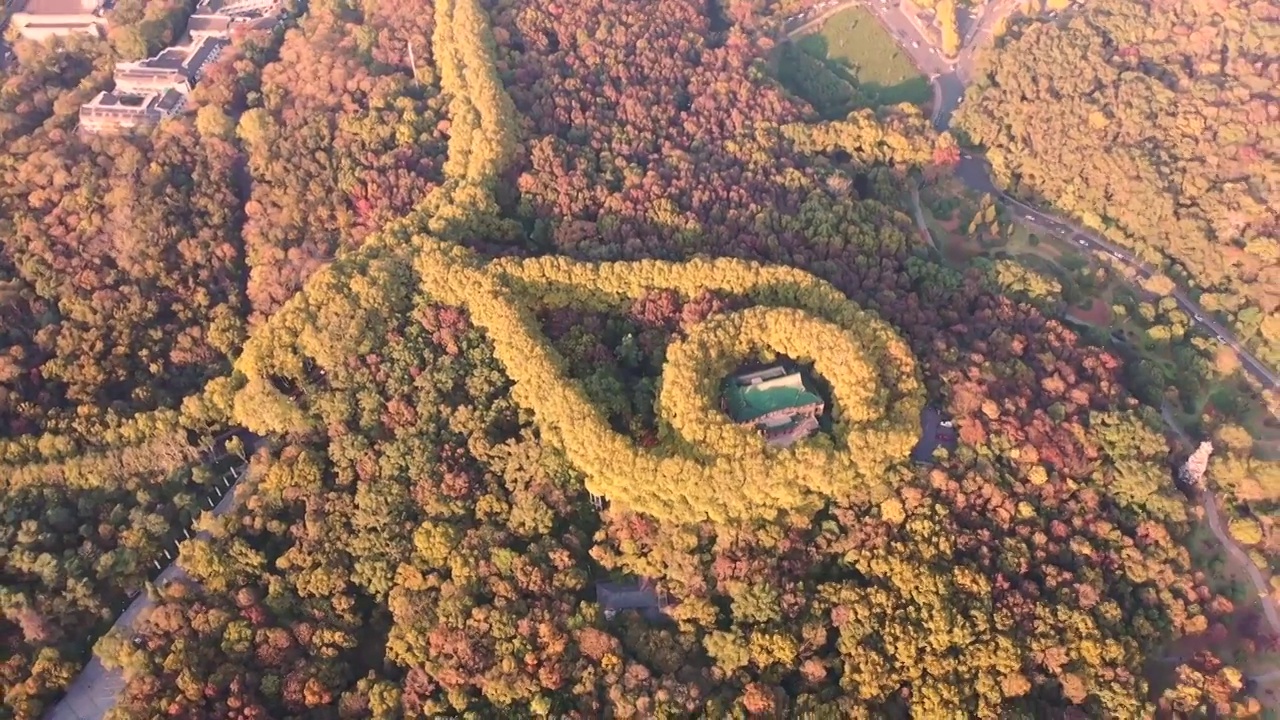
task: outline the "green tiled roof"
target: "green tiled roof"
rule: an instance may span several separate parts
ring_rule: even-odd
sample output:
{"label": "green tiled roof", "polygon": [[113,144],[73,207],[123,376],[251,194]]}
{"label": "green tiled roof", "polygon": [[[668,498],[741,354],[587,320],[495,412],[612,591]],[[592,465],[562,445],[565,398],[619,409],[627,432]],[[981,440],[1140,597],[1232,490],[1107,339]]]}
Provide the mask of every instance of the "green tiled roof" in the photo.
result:
{"label": "green tiled roof", "polygon": [[822,402],[820,397],[804,388],[802,381],[797,377],[794,385],[774,385],[763,388],[751,385],[741,385],[731,380],[725,395],[728,414],[737,422],[748,422],[777,411],[789,408],[799,408]]}

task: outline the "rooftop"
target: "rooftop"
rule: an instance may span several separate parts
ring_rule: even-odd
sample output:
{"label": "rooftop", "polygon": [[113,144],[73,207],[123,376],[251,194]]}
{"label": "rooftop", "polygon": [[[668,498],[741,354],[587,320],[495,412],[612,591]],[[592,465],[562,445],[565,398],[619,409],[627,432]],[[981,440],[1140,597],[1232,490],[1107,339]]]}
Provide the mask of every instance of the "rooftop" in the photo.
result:
{"label": "rooftop", "polygon": [[138,66],[148,69],[159,70],[178,70],[183,67],[188,55],[186,48],[170,47],[163,50],[153,58],[148,58],[138,62]]}
{"label": "rooftop", "polygon": [[174,89],[163,92],[142,96],[127,94],[119,94],[109,91],[100,92],[95,98],[81,107],[81,115],[134,114],[145,114],[155,112],[167,112],[182,106],[185,97]]}
{"label": "rooftop", "polygon": [[823,403],[822,398],[807,389],[799,372],[789,372],[777,366],[760,371],[741,375],[730,380],[725,393],[726,411],[736,422],[747,423],[779,411],[794,408],[799,409]]}
{"label": "rooftop", "polygon": [[277,11],[281,5],[281,0],[203,0],[197,5],[195,13],[199,15],[224,15],[228,16],[245,15],[256,16]]}
{"label": "rooftop", "polygon": [[623,610],[637,610],[650,619],[659,618],[664,603],[651,583],[642,580],[623,583],[617,582],[597,582],[597,600],[609,616]]}
{"label": "rooftop", "polygon": [[124,93],[137,93],[159,90],[168,85],[181,89],[190,87],[199,76],[205,64],[219,53],[227,43],[224,39],[213,37],[204,37],[196,44],[167,48],[154,57],[135,62],[118,63],[114,74],[117,90]]}
{"label": "rooftop", "polygon": [[10,7],[13,13],[21,12],[34,15],[63,15],[90,14],[96,12],[103,4],[102,0],[15,0]]}
{"label": "rooftop", "polygon": [[229,31],[233,18],[225,16],[213,15],[197,15],[191,17],[188,22],[187,31],[190,34],[205,33],[221,33]]}

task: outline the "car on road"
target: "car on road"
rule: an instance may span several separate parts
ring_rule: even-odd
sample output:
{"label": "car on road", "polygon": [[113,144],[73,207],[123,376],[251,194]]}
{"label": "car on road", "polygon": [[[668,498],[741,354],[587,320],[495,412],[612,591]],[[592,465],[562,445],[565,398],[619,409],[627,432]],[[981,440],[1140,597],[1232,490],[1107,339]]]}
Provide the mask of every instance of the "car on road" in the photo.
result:
{"label": "car on road", "polygon": [[911,46],[915,49],[919,49],[919,42],[917,41],[913,41]]}
{"label": "car on road", "polygon": [[1118,260],[1122,259],[1119,253],[1113,251],[1109,253],[1109,254],[1113,257]]}
{"label": "car on road", "polygon": [[1194,320],[1198,323],[1202,323],[1206,320],[1205,319],[1202,315],[1198,314],[1193,314]]}

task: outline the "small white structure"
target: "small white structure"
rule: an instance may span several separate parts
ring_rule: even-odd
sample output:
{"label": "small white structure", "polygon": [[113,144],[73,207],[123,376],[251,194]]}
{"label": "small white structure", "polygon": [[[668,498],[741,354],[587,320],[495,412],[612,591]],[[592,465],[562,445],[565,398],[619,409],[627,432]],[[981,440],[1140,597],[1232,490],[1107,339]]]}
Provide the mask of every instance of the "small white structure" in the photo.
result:
{"label": "small white structure", "polygon": [[1213,444],[1209,441],[1203,441],[1185,462],[1180,471],[1180,479],[1189,486],[1197,489],[1204,488],[1204,478],[1208,463],[1213,451]]}

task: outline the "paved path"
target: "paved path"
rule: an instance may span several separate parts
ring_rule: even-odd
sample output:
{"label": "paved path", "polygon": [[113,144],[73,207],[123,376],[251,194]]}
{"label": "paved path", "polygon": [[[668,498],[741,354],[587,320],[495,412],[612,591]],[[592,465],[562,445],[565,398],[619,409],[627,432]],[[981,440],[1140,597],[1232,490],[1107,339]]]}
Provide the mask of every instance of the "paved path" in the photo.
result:
{"label": "paved path", "polygon": [[935,242],[920,205],[918,187],[912,182],[910,191],[910,195],[913,213],[916,224],[927,241],[935,250],[942,251]]}
{"label": "paved path", "polygon": [[1273,635],[1280,636],[1280,615],[1271,596],[1269,583],[1243,548],[1235,542],[1224,529],[1222,519],[1215,496],[1209,492],[1205,492],[1202,501],[1210,529],[1225,549],[1245,568],[1256,591],[1265,617]]}
{"label": "paved path", "polygon": [[[1119,263],[1129,268],[1142,280],[1160,272],[1126,249],[1109,242],[1093,231],[1032,206],[1007,194],[993,183],[988,161],[981,154],[964,153],[956,170],[957,177],[970,189],[999,197],[1019,212],[1016,220],[1033,222],[1068,240],[1095,252],[1109,255]],[[1011,0],[997,0],[983,13],[972,33],[974,40],[966,45],[954,67],[944,73],[932,75],[937,63],[918,64],[921,70],[931,74],[939,101],[935,103],[933,122],[938,130],[948,130],[952,115],[963,99],[966,83],[970,77],[977,49],[994,27],[1017,7]],[[1182,289],[1175,289],[1171,295],[1182,309],[1192,317],[1194,324],[1203,326],[1238,354],[1244,368],[1266,388],[1280,388],[1280,375],[1264,364],[1233,336],[1228,328],[1216,321]],[[911,57],[919,59],[918,52]]]}
{"label": "paved path", "polygon": [[[1257,593],[1266,620],[1273,634],[1280,637],[1280,611],[1270,593],[1270,585],[1268,579],[1263,575],[1243,548],[1232,538],[1224,527],[1217,500],[1214,494],[1207,489],[1203,492],[1201,505],[1204,509],[1209,528],[1222,546],[1246,571]],[[1161,414],[1166,424],[1190,445],[1195,447],[1196,443],[1177,422],[1166,404],[1161,407]],[[1254,680],[1261,680],[1273,675],[1280,675],[1280,669],[1265,676],[1256,676]]]}
{"label": "paved path", "polygon": [[[69,688],[63,698],[44,715],[44,720],[101,720],[115,703],[125,684],[124,678],[120,670],[106,668],[95,654]],[[155,604],[144,591],[139,594],[113,625],[113,629],[131,630],[138,617]],[[229,472],[224,478],[232,483],[211,512],[215,517],[223,515],[235,505],[238,483],[245,473],[243,464]],[[187,574],[174,560],[158,575],[155,584],[162,587],[165,581],[187,579]],[[196,534],[196,538],[208,539],[209,534],[203,531]]]}
{"label": "paved path", "polygon": [[[920,69],[930,76],[935,89],[933,121],[938,130],[948,130],[951,116],[962,100],[978,47],[990,36],[994,28],[1018,7],[1016,0],[995,0],[986,7],[965,39],[965,47],[953,65],[927,49],[928,40],[896,6],[871,4],[877,15]],[[993,183],[986,158],[965,152],[955,173],[967,187],[1000,197],[1020,213],[1019,221],[1031,223],[1094,251],[1105,253],[1133,270],[1143,279],[1157,272],[1131,253],[1076,225],[1033,207],[1006,194]],[[1280,637],[1280,613],[1270,595],[1270,584],[1242,548],[1224,530],[1216,496],[1205,491],[1202,501],[1209,527],[1223,548],[1245,568],[1259,597],[1264,615],[1273,632]],[[1220,324],[1213,320],[1180,289],[1171,294],[1181,307],[1193,317],[1195,323],[1205,326],[1239,355],[1245,368],[1266,386],[1280,388],[1280,378],[1250,353]],[[1181,434],[1185,435],[1164,408],[1165,419]],[[913,209],[921,223],[917,195],[913,192]],[[1280,675],[1279,670],[1253,679],[1260,681]]]}
{"label": "paved path", "polygon": [[[1131,252],[1111,243],[1094,233],[1070,222],[1062,220],[1012,197],[997,188],[991,180],[985,159],[973,154],[964,153],[956,174],[965,185],[977,191],[990,193],[1001,198],[1017,212],[1017,221],[1033,223],[1062,238],[1099,253],[1109,255],[1120,264],[1131,269],[1140,279],[1146,279],[1158,273],[1157,269],[1145,263]],[[1244,368],[1266,387],[1273,388],[1280,387],[1280,376],[1259,360],[1233,336],[1227,328],[1215,320],[1182,289],[1175,289],[1171,295],[1182,310],[1191,316],[1193,323],[1204,326],[1222,342],[1233,349],[1239,357]]]}

